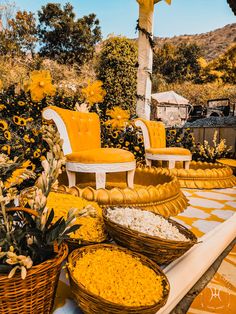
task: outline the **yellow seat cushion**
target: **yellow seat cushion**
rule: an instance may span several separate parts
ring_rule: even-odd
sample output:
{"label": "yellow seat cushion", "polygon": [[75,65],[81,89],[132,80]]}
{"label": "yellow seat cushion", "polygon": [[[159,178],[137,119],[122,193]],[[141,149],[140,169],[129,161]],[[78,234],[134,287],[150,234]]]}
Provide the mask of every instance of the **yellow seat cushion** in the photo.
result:
{"label": "yellow seat cushion", "polygon": [[178,147],[168,147],[164,148],[152,148],[146,149],[146,153],[161,155],[182,155],[187,156],[187,155],[191,156],[191,152],[187,149]]}
{"label": "yellow seat cushion", "polygon": [[66,155],[67,161],[72,162],[84,163],[88,164],[111,163],[117,163],[130,162],[135,161],[134,156],[131,152],[120,149],[112,148],[98,148],[100,149],[83,150],[85,151],[76,152]]}

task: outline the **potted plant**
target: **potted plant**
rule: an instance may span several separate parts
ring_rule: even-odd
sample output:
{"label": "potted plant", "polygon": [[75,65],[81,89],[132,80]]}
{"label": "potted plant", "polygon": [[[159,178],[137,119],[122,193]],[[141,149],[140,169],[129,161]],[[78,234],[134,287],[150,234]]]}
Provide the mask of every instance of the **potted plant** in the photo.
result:
{"label": "potted plant", "polygon": [[49,149],[42,163],[43,171],[36,181],[34,186],[31,190],[31,196],[27,208],[15,207],[13,208],[8,205],[19,195],[18,186],[26,179],[36,176],[30,168],[30,162],[17,158],[11,160],[4,154],[0,154],[0,313],[24,313],[37,314],[42,313],[46,314],[51,312],[62,263],[66,257],[68,252],[67,247],[62,241],[69,236],[67,235],[80,227],[74,224],[76,211],[75,209],[71,209],[68,213],[67,220],[60,218],[53,224],[54,211],[46,207],[47,197],[51,189],[56,182],[58,176],[65,161],[62,151],[62,142],[57,131],[51,125],[43,127],[43,139],[47,142]]}

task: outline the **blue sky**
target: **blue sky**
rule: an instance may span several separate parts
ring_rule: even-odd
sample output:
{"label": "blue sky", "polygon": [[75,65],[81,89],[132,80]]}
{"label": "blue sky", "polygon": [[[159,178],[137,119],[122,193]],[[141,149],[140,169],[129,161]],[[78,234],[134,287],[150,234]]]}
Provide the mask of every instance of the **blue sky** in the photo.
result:
{"label": "blue sky", "polygon": [[[236,18],[228,5],[226,0],[172,0],[172,4],[170,7],[163,1],[155,6],[154,36],[171,37],[177,35],[190,34],[194,34],[206,32],[222,27],[228,24],[236,22]],[[41,7],[49,2],[52,2],[64,4],[69,1],[73,6],[78,17],[91,13],[95,13],[99,19],[102,30],[103,38],[112,33],[119,35],[123,35],[131,38],[136,37],[135,31],[136,21],[138,17],[138,6],[135,0],[76,0],[66,1],[24,0],[15,0],[16,6],[22,10],[37,12]]]}

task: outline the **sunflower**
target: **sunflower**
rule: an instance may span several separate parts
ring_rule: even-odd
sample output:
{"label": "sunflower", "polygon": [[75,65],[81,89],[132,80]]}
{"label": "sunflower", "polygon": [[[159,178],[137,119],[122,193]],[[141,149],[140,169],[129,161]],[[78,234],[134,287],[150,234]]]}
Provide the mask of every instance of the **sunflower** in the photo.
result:
{"label": "sunflower", "polygon": [[112,119],[106,121],[105,124],[109,125],[109,123],[112,127],[113,128],[117,128],[119,129],[125,127],[130,117],[130,114],[128,110],[125,110],[118,106],[114,107],[114,108],[107,110],[106,114],[112,118]]}
{"label": "sunflower", "polygon": [[0,111],[4,110],[6,107],[5,105],[1,104],[0,105]]}
{"label": "sunflower", "polygon": [[8,141],[11,140],[11,133],[7,130],[5,131],[4,132],[4,136]]}
{"label": "sunflower", "polygon": [[170,131],[171,136],[172,135],[176,135],[176,131],[177,130],[173,129],[171,130]]}
{"label": "sunflower", "polygon": [[25,90],[26,92],[30,91],[32,101],[38,102],[41,101],[44,97],[49,96],[54,96],[56,92],[56,87],[52,84],[52,80],[50,72],[47,70],[41,70],[39,71],[34,71],[31,73],[29,81],[25,84]]}
{"label": "sunflower", "polygon": [[26,103],[22,101],[18,101],[18,105],[21,106],[21,107],[26,105]]}
{"label": "sunflower", "polygon": [[[31,143],[31,142],[33,143],[34,142],[35,142],[34,139],[32,139],[29,137],[29,135],[26,134],[26,135],[25,134],[23,138],[25,142],[27,142],[27,143]],[[33,140],[33,141],[32,141]]]}
{"label": "sunflower", "polygon": [[37,149],[33,154],[34,159],[35,158],[39,158],[41,154],[41,150],[39,149]]}
{"label": "sunflower", "polygon": [[4,131],[8,129],[8,123],[4,120],[0,120],[0,128],[3,132]]}
{"label": "sunflower", "polygon": [[13,122],[17,125],[22,126],[26,126],[27,120],[25,119],[15,115],[14,117],[13,115]]}
{"label": "sunflower", "polygon": [[87,87],[83,88],[81,91],[86,101],[89,105],[92,105],[96,103],[100,103],[103,101],[106,94],[106,92],[102,87],[103,83],[100,81],[98,80],[96,81],[92,83],[91,84],[89,80]]}
{"label": "sunflower", "polygon": [[1,150],[6,152],[8,156],[10,155],[11,147],[10,145],[6,145],[2,146]]}
{"label": "sunflower", "polygon": [[27,169],[30,170],[27,168],[31,167],[32,163],[28,160],[21,165],[21,167],[13,171],[13,172],[10,178],[8,178],[4,184],[5,187],[8,188],[12,187],[12,186],[21,184],[24,180],[24,175]]}

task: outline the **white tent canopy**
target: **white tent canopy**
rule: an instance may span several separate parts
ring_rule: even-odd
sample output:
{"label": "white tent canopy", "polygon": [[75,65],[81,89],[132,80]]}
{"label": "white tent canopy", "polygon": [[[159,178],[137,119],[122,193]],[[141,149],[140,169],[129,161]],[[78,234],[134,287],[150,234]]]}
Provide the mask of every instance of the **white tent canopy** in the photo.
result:
{"label": "white tent canopy", "polygon": [[152,94],[152,99],[156,100],[159,103],[166,103],[180,105],[187,105],[189,104],[189,100],[176,93],[173,91],[166,91],[168,92],[164,92]]}

